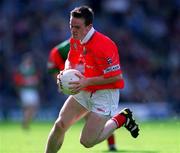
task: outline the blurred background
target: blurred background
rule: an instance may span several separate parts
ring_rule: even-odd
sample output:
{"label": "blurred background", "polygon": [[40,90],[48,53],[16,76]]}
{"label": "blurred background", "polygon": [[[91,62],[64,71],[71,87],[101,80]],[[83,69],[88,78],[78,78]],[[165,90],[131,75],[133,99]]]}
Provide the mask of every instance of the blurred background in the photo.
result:
{"label": "blurred background", "polygon": [[0,3],[0,120],[22,120],[21,103],[18,96],[16,80],[16,72],[23,58],[28,55],[32,57],[38,76],[38,83],[36,86],[40,96],[40,102],[38,114],[36,119],[41,120],[51,120],[55,118],[64,101],[64,96],[58,93],[56,84],[53,79],[47,71],[47,61],[50,50],[57,44],[70,37],[69,22],[69,12],[75,7],[81,5],[88,5],[92,7],[95,13],[95,20],[94,25],[95,29],[107,35],[115,41],[119,48],[121,64],[123,71],[126,84],[125,89],[121,91],[120,107],[128,106],[133,108],[136,113],[138,118],[142,120],[173,117],[180,117],[180,0],[77,0],[38,0],[34,1],[30,0],[1,0]]}

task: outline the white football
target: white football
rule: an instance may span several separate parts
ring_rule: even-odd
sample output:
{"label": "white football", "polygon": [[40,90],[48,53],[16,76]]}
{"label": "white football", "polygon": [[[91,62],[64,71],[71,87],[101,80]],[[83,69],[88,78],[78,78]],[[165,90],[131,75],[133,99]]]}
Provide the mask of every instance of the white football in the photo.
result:
{"label": "white football", "polygon": [[72,95],[75,93],[72,93],[72,92],[69,88],[71,85],[68,83],[73,81],[77,81],[79,80],[79,76],[78,78],[75,74],[81,74],[78,70],[74,69],[69,69],[64,71],[63,70],[63,74],[62,72],[59,77],[60,81],[60,83],[59,87],[61,92],[68,95]]}

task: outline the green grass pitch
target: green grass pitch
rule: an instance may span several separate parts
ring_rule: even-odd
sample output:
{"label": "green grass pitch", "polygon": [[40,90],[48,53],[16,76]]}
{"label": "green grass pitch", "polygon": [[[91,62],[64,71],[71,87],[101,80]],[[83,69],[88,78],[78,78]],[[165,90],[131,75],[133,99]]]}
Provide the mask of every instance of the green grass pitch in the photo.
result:
{"label": "green grass pitch", "polygon": [[[116,130],[115,135],[118,149],[118,153],[180,153],[180,120],[169,120],[167,121],[158,121],[144,122],[140,123],[140,135],[137,139],[133,139],[127,131],[123,128]],[[30,131],[24,131],[21,127],[20,123],[0,122],[0,153],[43,153],[48,134],[53,124],[54,123],[32,123]],[[90,149],[84,148],[79,142],[79,137],[83,122],[79,122],[72,127],[70,129],[67,133],[65,139],[62,149],[59,153],[108,153],[107,142],[105,141]]]}

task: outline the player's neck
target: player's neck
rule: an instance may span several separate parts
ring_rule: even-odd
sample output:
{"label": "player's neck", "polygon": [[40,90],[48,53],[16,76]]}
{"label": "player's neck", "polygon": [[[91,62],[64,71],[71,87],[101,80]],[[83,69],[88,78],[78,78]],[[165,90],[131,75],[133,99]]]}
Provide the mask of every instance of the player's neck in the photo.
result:
{"label": "player's neck", "polygon": [[82,40],[81,41],[80,40],[81,44],[87,43],[93,35],[95,31],[96,30],[92,27]]}

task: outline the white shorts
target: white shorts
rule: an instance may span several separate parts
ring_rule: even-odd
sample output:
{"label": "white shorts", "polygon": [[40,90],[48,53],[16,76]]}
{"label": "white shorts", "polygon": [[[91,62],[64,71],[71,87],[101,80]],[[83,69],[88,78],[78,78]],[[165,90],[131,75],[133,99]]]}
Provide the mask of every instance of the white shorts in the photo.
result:
{"label": "white shorts", "polygon": [[82,91],[79,93],[75,95],[73,95],[73,99],[74,97],[77,101],[79,103],[83,106],[88,110],[96,113],[104,115],[113,116],[118,112],[118,108],[119,98],[120,92],[119,94],[119,89],[108,89],[104,90],[97,90],[96,92],[92,93],[93,92]]}
{"label": "white shorts", "polygon": [[37,90],[31,89],[21,89],[20,91],[20,95],[21,101],[23,106],[27,106],[31,105],[35,106],[39,104],[39,95]]}

